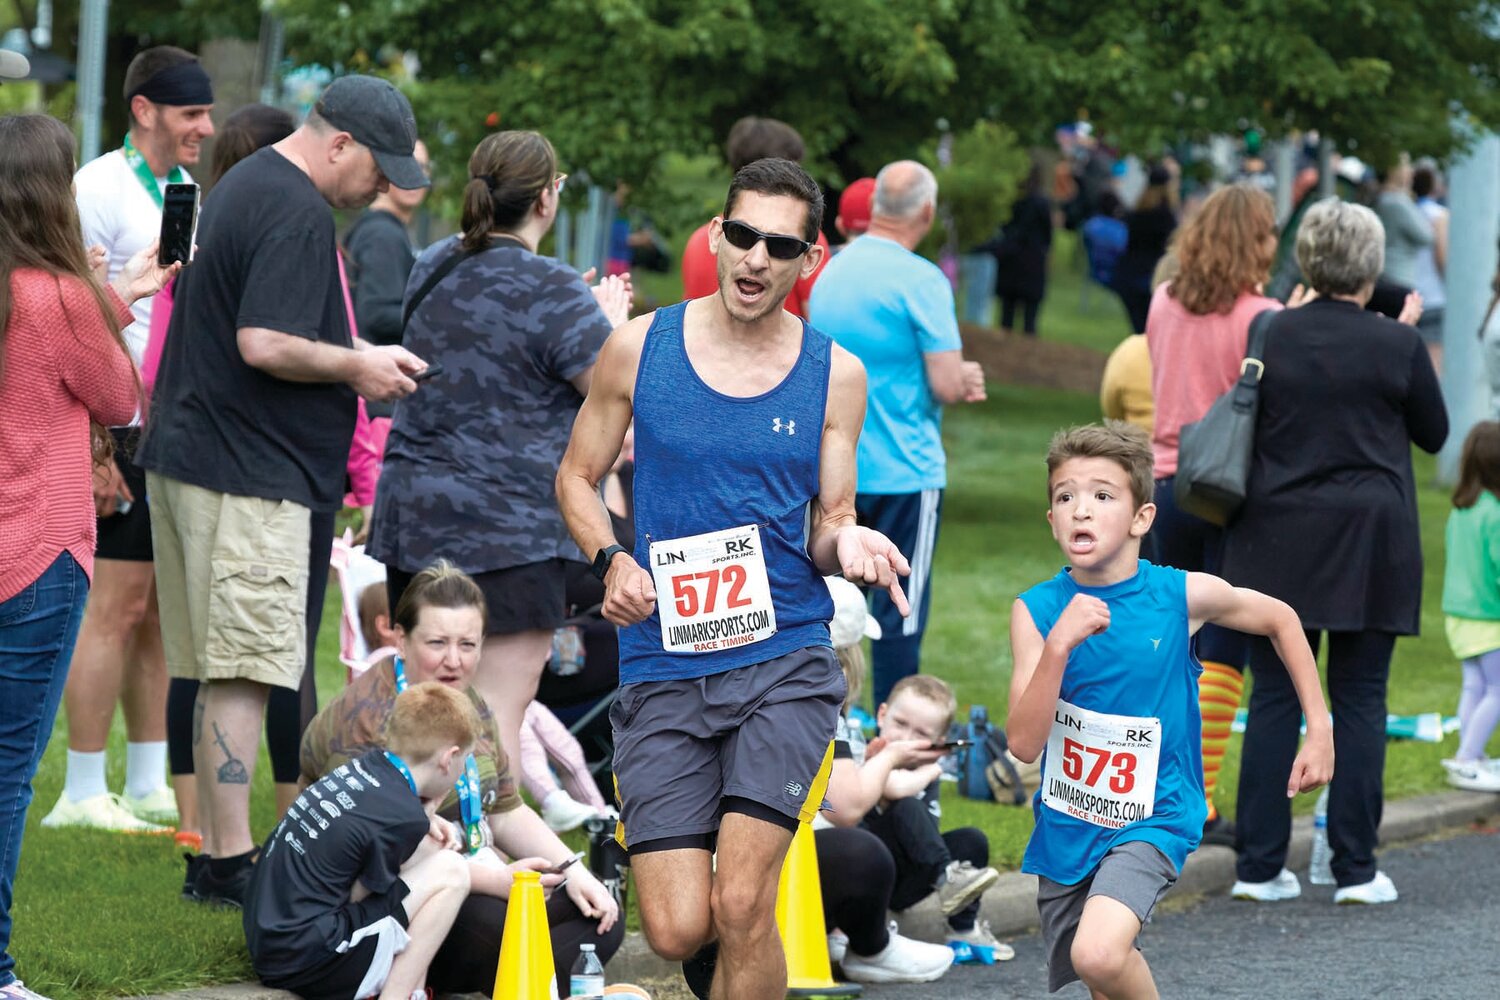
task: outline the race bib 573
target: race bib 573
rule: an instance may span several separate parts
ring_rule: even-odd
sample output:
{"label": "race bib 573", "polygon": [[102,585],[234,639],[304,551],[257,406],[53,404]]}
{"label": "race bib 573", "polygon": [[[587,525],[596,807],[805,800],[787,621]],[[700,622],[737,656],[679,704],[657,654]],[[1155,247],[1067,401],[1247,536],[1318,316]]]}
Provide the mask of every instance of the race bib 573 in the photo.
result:
{"label": "race bib 573", "polygon": [[1048,742],[1043,776],[1042,799],[1045,806],[1098,826],[1116,829],[1153,815],[1161,736],[1160,720],[1153,717],[1131,717],[1092,712],[1058,699]]}

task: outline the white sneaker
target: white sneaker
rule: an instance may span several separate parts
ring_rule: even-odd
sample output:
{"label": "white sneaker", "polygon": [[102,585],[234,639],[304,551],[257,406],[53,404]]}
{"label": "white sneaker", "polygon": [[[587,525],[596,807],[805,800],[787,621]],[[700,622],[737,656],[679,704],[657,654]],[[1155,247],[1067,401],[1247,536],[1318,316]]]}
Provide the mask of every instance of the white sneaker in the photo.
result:
{"label": "white sneaker", "polygon": [[0,988],[0,997],[4,1000],[49,1000],[45,997],[27,988],[21,980],[17,979],[5,986]]}
{"label": "white sneaker", "polygon": [[976,868],[969,862],[956,860],[949,863],[944,873],[944,880],[936,889],[941,911],[945,917],[951,916],[970,904],[998,881],[999,873],[994,867]]}
{"label": "white sneaker", "polygon": [[1015,951],[1011,946],[995,938],[992,932],[990,923],[986,920],[981,919],[976,921],[975,926],[968,931],[960,932],[949,928],[946,939],[950,943],[963,943],[971,946],[991,949],[996,961],[1006,961],[1015,958]]}
{"label": "white sneaker", "polygon": [[1495,762],[1486,760],[1476,761],[1461,761],[1454,759],[1444,759],[1442,763],[1447,775],[1448,782],[1453,786],[1460,789],[1479,792],[1500,792],[1500,770],[1494,766]]}
{"label": "white sneaker", "polygon": [[166,827],[140,819],[123,804],[119,795],[105,792],[77,802],[72,801],[64,792],[53,809],[41,822],[41,826],[49,828],[83,827],[138,834],[164,834],[172,832]]}
{"label": "white sneaker", "polygon": [[1256,883],[1241,881],[1236,881],[1231,890],[1231,896],[1236,899],[1264,902],[1274,902],[1298,898],[1301,893],[1301,886],[1296,874],[1283,868],[1276,877],[1269,881]]}
{"label": "white sneaker", "polygon": [[558,789],[549,795],[542,804],[541,815],[547,826],[554,832],[560,833],[575,829],[598,814],[598,810],[591,805],[574,800],[564,790]]}
{"label": "white sneaker", "polygon": [[840,964],[847,953],[849,939],[845,933],[836,928],[827,935],[830,962],[834,964]]}
{"label": "white sneaker", "polygon": [[1378,904],[1394,902],[1398,900],[1398,893],[1392,881],[1382,872],[1377,871],[1373,879],[1366,883],[1340,888],[1334,894],[1334,903],[1339,905],[1360,904]]}
{"label": "white sneaker", "polygon": [[926,943],[901,936],[896,930],[896,925],[893,921],[890,925],[890,939],[887,947],[875,956],[861,956],[851,951],[846,953],[840,963],[845,977],[855,982],[868,983],[904,983],[929,982],[940,978],[954,962],[955,954],[948,946]]}
{"label": "white sneaker", "polygon": [[161,785],[143,797],[134,797],[127,792],[121,799],[123,806],[139,819],[149,823],[173,826],[178,822],[179,816],[174,793],[167,785]]}

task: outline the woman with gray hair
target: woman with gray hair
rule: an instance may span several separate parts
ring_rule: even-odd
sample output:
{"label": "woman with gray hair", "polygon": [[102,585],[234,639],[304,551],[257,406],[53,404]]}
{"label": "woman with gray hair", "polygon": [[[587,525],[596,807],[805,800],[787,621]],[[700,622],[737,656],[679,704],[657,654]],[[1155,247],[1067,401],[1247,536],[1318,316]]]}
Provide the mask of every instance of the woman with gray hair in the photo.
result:
{"label": "woman with gray hair", "polygon": [[[1374,850],[1382,811],[1387,680],[1395,638],[1418,633],[1423,560],[1410,446],[1436,453],[1448,434],[1447,416],[1431,361],[1414,328],[1421,300],[1411,296],[1399,322],[1364,309],[1383,266],[1384,235],[1379,219],[1367,208],[1330,199],[1310,208],[1297,234],[1296,258],[1311,287],[1310,298],[1272,318],[1267,331],[1253,459],[1246,502],[1226,537],[1222,571],[1228,581],[1279,597],[1297,611],[1314,651],[1328,633],[1327,677],[1333,715],[1336,765],[1329,793],[1328,828],[1337,903],[1382,903],[1396,900],[1395,886],[1377,868]],[[1271,902],[1300,895],[1300,883],[1285,867],[1292,808],[1283,779],[1296,753],[1301,712],[1287,674],[1269,640],[1254,637],[1248,661],[1255,676],[1243,746],[1238,794],[1237,898]]]}

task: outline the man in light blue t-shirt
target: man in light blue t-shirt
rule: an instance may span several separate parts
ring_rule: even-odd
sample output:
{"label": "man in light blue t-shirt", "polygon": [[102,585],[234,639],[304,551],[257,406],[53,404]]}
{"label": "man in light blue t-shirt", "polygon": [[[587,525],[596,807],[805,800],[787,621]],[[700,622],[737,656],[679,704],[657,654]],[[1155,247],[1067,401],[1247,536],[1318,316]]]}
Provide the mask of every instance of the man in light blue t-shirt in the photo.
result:
{"label": "man in light blue t-shirt", "polygon": [[885,595],[873,593],[872,612],[881,625],[882,638],[873,642],[874,703],[879,706],[899,678],[917,673],[930,600],[929,580],[947,472],[940,430],[942,404],[985,400],[984,376],[979,364],[963,360],[952,287],[939,267],[914,252],[934,221],[937,185],[931,171],[914,161],[898,161],[883,168],[877,177],[869,229],[827,264],[812,292],[809,322],[864,362],[868,379],[869,402],[858,448],[858,513],[860,522],[887,535],[910,559],[913,572],[907,583],[912,613],[904,619]]}

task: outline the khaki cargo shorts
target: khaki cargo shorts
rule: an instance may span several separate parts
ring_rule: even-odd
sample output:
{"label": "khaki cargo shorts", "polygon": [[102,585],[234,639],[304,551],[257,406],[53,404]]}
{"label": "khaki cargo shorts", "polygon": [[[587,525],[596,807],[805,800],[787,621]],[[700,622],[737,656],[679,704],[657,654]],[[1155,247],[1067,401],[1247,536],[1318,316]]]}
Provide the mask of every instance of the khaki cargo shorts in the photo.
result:
{"label": "khaki cargo shorts", "polygon": [[306,661],[306,608],[310,530],[310,509],[296,503],[218,493],[147,471],[163,647],[170,676],[203,681],[248,680],[279,687],[298,688]]}

